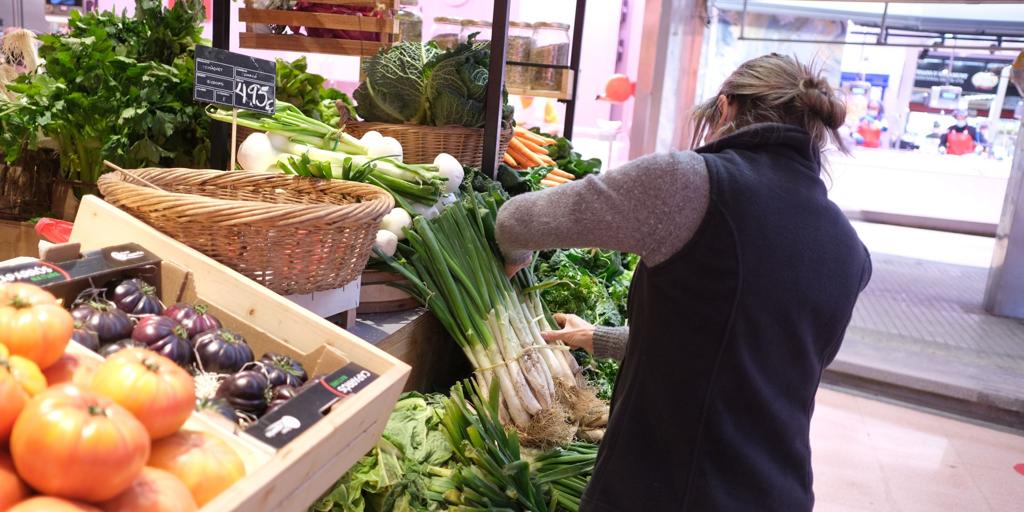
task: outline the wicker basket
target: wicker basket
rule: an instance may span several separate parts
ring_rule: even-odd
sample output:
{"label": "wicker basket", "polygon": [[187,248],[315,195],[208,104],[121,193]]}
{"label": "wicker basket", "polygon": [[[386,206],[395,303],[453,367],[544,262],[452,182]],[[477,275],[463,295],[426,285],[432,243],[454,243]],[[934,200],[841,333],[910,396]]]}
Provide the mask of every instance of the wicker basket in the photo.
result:
{"label": "wicker basket", "polygon": [[183,243],[213,258],[282,295],[302,294],[339,288],[358,278],[366,264],[381,220],[393,207],[393,198],[382,189],[370,185],[337,180],[325,180],[262,172],[148,168],[109,173],[100,178],[98,185],[106,200]]}
{"label": "wicker basket", "polygon": [[[440,127],[419,125],[350,121],[344,125],[345,132],[358,138],[367,132],[375,130],[386,136],[395,137],[403,146],[403,161],[410,163],[432,163],[435,157],[442,152],[451,154],[463,165],[479,168],[482,162],[484,129],[453,126]],[[499,156],[504,154],[513,135],[512,128],[501,131],[499,152]]]}

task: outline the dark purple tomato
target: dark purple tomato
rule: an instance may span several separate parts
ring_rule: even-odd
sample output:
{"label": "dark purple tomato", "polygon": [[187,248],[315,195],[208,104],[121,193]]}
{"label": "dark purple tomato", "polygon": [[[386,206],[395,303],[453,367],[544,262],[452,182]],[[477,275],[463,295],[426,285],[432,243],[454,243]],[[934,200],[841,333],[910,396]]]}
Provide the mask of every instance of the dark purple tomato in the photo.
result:
{"label": "dark purple tomato", "polygon": [[195,338],[198,334],[219,328],[223,326],[218,319],[207,311],[207,306],[201,304],[193,305],[178,303],[166,309],[163,315],[174,319],[180,323],[185,329],[190,339]]}
{"label": "dark purple tomato", "polygon": [[125,339],[105,345],[101,347],[98,353],[105,358],[121,350],[128,348],[147,348],[145,344],[131,339]]}
{"label": "dark purple tomato", "polygon": [[228,373],[238,372],[245,364],[253,362],[254,358],[253,352],[242,336],[224,328],[220,328],[203,332],[191,340],[196,353],[200,369],[207,372]]}
{"label": "dark purple tomato", "polygon": [[211,398],[209,399],[197,399],[196,404],[196,410],[203,413],[218,415],[228,419],[228,420],[235,421],[236,417],[235,411],[225,400],[216,398]]}
{"label": "dark purple tomato", "polygon": [[73,318],[81,323],[82,328],[95,332],[102,345],[130,337],[133,327],[132,321],[128,314],[121,310],[112,302],[101,299],[96,299],[75,306],[72,312]]}
{"label": "dark purple tomato", "polygon": [[237,410],[259,416],[265,412],[268,403],[267,396],[269,384],[265,376],[256,371],[248,370],[230,375],[221,382],[214,397],[222,399],[230,406]]}
{"label": "dark purple tomato", "polygon": [[129,314],[140,315],[146,314],[159,315],[164,311],[164,305],[156,295],[156,289],[141,279],[132,278],[120,282],[113,288],[112,299],[119,309]]}
{"label": "dark purple tomato", "polygon": [[294,387],[300,387],[307,379],[307,373],[300,363],[293,358],[285,355],[274,353],[267,353],[262,356],[259,361],[256,361],[256,370],[261,371],[267,376],[272,387],[287,385]]}
{"label": "dark purple tomato", "polygon": [[81,328],[80,324],[76,321],[76,326],[72,334],[72,340],[94,352],[99,350],[100,346],[100,342],[97,334],[93,331],[87,329]]}
{"label": "dark purple tomato", "polygon": [[269,414],[289,400],[294,397],[299,393],[295,387],[288,385],[281,385],[272,388],[269,392],[268,401],[268,407],[266,413]]}
{"label": "dark purple tomato", "polygon": [[148,349],[158,353],[172,360],[184,368],[190,368],[194,360],[193,349],[188,339],[184,328],[173,319],[162,316],[151,315],[140,318],[132,333],[132,339],[145,344]]}

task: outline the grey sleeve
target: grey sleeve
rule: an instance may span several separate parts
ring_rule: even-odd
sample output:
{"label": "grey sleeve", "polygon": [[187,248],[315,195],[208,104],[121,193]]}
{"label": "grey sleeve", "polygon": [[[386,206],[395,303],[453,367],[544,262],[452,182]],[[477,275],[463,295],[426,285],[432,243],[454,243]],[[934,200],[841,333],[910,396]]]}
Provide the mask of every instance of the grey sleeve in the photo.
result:
{"label": "grey sleeve", "polygon": [[704,217],[709,203],[709,178],[703,159],[696,153],[688,151],[651,155],[637,159],[617,169],[542,191],[520,195],[505,203],[497,216],[496,239],[509,263],[526,263],[533,251],[561,248],[599,248],[638,254],[647,265],[652,266],[667,260],[691,239]]}
{"label": "grey sleeve", "polygon": [[629,335],[629,327],[607,327],[597,326],[594,333],[593,342],[594,357],[599,358],[609,358],[621,361],[624,357]]}

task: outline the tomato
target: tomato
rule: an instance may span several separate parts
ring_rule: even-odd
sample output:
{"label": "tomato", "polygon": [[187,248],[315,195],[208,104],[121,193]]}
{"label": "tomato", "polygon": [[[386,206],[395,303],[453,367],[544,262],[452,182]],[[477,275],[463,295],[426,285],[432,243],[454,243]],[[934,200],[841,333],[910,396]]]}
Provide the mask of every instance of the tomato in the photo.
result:
{"label": "tomato", "polygon": [[11,431],[17,419],[21,413],[28,399],[28,394],[7,367],[0,365],[0,442],[4,442],[8,440],[11,434]]}
{"label": "tomato", "polygon": [[72,316],[58,304],[51,294],[35,286],[18,283],[4,285],[0,290],[0,344],[7,346],[11,353],[28,358],[36,363],[41,368],[45,368],[56,362],[64,352],[74,328]]}
{"label": "tomato", "polygon": [[34,396],[46,389],[48,383],[43,373],[35,363],[26,358],[15,355],[10,355],[8,349],[4,346],[0,344],[0,366],[5,366],[10,372],[14,378],[28,394],[30,396]]}
{"label": "tomato", "polygon": [[100,504],[105,512],[190,512],[198,509],[190,491],[180,479],[168,472],[157,468],[145,467],[140,475],[127,490],[111,500]]}
{"label": "tomato", "polygon": [[81,503],[48,496],[37,496],[24,501],[6,511],[9,512],[101,512],[100,510],[91,506]]}
{"label": "tomato", "polygon": [[7,284],[0,284],[0,304],[7,304],[13,301],[17,301],[28,305],[51,304],[60,304],[54,295],[38,286],[27,283],[9,283]]}
{"label": "tomato", "polygon": [[19,475],[31,486],[42,493],[59,497],[94,502],[110,499],[125,490],[139,474],[150,454],[150,438],[145,428],[130,412],[107,398],[69,384],[64,384],[46,390],[29,401],[15,423],[10,439],[10,451]]}
{"label": "tomato", "polygon": [[192,377],[173,361],[147,349],[130,348],[115,353],[109,357],[97,368],[92,381],[92,389],[99,394],[109,397],[133,413],[146,428],[152,439],[158,439],[177,432],[188,419],[195,407],[195,385]]}
{"label": "tomato", "polygon": [[214,435],[196,431],[182,430],[175,434],[154,443],[148,465],[169,471],[181,479],[190,490],[198,505],[201,507],[246,475],[243,461],[227,443]]}
{"label": "tomato", "polygon": [[93,375],[101,362],[86,355],[65,353],[58,361],[42,372],[49,386],[65,383],[71,383],[84,388],[90,388]]}
{"label": "tomato", "polygon": [[31,491],[28,487],[20,478],[17,474],[10,456],[5,450],[0,453],[0,510],[6,510],[13,505],[26,499],[31,495]]}

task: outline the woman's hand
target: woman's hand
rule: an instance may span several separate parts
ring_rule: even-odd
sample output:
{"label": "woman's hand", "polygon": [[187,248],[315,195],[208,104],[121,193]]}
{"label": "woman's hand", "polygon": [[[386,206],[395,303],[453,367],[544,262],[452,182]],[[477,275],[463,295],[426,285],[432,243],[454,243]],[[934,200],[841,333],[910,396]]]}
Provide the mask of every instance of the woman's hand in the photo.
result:
{"label": "woman's hand", "polygon": [[546,331],[541,333],[543,338],[549,342],[560,341],[572,348],[579,348],[583,349],[589,353],[593,354],[593,342],[595,327],[583,319],[575,315],[558,313],[554,315],[554,319],[561,329],[556,331]]}

